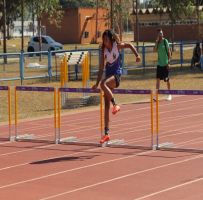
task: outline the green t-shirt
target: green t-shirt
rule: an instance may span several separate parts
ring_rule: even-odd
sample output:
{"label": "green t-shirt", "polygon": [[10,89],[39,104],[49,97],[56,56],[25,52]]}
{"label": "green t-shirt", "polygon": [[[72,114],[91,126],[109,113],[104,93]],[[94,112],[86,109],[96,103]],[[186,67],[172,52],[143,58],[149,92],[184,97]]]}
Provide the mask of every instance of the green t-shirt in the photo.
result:
{"label": "green t-shirt", "polygon": [[[168,53],[167,52],[169,48],[169,44],[167,39],[163,39],[159,44],[158,47],[158,65],[163,67],[164,66],[168,65],[169,61],[168,57]],[[165,44],[164,45],[164,40],[165,40]],[[166,48],[165,46],[166,43]]]}

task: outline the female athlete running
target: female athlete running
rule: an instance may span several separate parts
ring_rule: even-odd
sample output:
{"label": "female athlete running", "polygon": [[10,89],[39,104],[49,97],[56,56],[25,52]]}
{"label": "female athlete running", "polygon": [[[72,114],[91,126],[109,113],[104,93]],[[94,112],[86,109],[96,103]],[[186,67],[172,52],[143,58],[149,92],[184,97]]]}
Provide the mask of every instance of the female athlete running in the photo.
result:
{"label": "female athlete running", "polygon": [[[100,142],[101,144],[110,140],[109,133],[109,118],[110,102],[113,105],[112,114],[116,115],[115,114],[120,111],[120,107],[116,102],[112,92],[113,89],[119,87],[122,71],[120,59],[120,50],[126,48],[130,48],[135,55],[136,57],[136,62],[139,62],[141,60],[139,55],[136,49],[132,44],[128,43],[121,43],[117,35],[111,30],[107,30],[103,33],[102,38],[103,41],[102,46],[102,51],[101,60],[97,81],[95,85],[91,88],[95,89],[100,85],[100,86],[104,93],[105,107],[105,113],[104,118],[105,124],[105,128],[104,132],[105,134],[102,138]],[[105,68],[105,77],[102,81],[103,72]]]}

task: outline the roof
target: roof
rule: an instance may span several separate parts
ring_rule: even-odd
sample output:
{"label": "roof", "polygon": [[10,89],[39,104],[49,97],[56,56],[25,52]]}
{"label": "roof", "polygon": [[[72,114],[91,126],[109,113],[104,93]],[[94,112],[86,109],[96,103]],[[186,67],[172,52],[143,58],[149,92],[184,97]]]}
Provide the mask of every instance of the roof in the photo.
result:
{"label": "roof", "polygon": [[[146,9],[138,9],[138,13],[139,15],[150,14],[160,14],[169,13],[171,12],[170,8],[148,8]],[[203,6],[199,6],[199,11],[203,11]],[[135,15],[136,13],[136,9],[134,9],[134,12],[132,9],[132,14]]]}

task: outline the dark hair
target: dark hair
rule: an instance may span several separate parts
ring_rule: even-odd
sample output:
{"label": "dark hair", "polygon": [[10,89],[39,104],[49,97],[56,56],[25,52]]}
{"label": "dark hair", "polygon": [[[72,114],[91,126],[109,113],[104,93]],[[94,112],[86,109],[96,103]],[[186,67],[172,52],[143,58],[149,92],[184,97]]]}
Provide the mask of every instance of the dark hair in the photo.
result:
{"label": "dark hair", "polygon": [[156,30],[158,31],[156,32],[164,31],[160,28]]}
{"label": "dark hair", "polygon": [[[112,44],[115,42],[119,43],[120,41],[120,40],[117,34],[112,31],[113,30],[108,29],[104,31],[102,36],[102,40],[104,40],[104,37],[108,37]],[[102,49],[104,49],[104,42],[102,45]]]}

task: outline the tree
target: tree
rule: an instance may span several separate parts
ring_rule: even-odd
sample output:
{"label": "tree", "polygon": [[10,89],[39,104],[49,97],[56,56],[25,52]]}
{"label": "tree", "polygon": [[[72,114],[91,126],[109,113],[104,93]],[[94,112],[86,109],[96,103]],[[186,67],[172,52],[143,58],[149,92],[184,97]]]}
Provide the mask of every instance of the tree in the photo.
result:
{"label": "tree", "polygon": [[100,6],[102,6],[108,9],[109,11],[107,18],[109,18],[111,23],[110,22],[111,27],[115,32],[119,33],[120,37],[121,41],[122,40],[122,36],[123,22],[130,16],[130,12],[129,11],[131,7],[132,9],[132,0],[100,0]]}
{"label": "tree", "polygon": [[194,0],[172,0],[174,1],[166,0],[152,0],[152,4],[154,8],[161,8],[159,9],[167,8],[170,10],[169,15],[171,22],[171,37],[173,42],[174,40],[174,25],[176,22],[178,20],[182,18],[190,16],[194,13],[192,11],[192,7],[194,4]]}
{"label": "tree", "polygon": [[[47,17],[47,18],[50,22],[54,24],[59,25],[63,12],[62,12],[60,4],[60,0],[34,0],[36,1],[30,0],[25,0],[27,5],[32,5],[32,14],[36,16],[38,24],[38,28],[39,44],[39,49],[41,52],[42,46],[42,36],[41,38],[42,32],[42,27],[41,22],[43,17]],[[41,61],[41,57],[40,55],[40,59]]]}
{"label": "tree", "polygon": [[95,0],[81,0],[83,1],[79,0],[60,0],[60,4],[65,8],[71,8],[86,7],[96,7],[96,3]]}
{"label": "tree", "polygon": [[[19,14],[19,5],[20,0],[16,0],[15,2],[12,0],[0,0],[0,31],[3,32],[3,52],[6,53],[7,51],[7,46],[6,39],[9,38],[9,27],[18,16]],[[7,63],[7,59],[8,58],[4,57],[4,63]]]}

